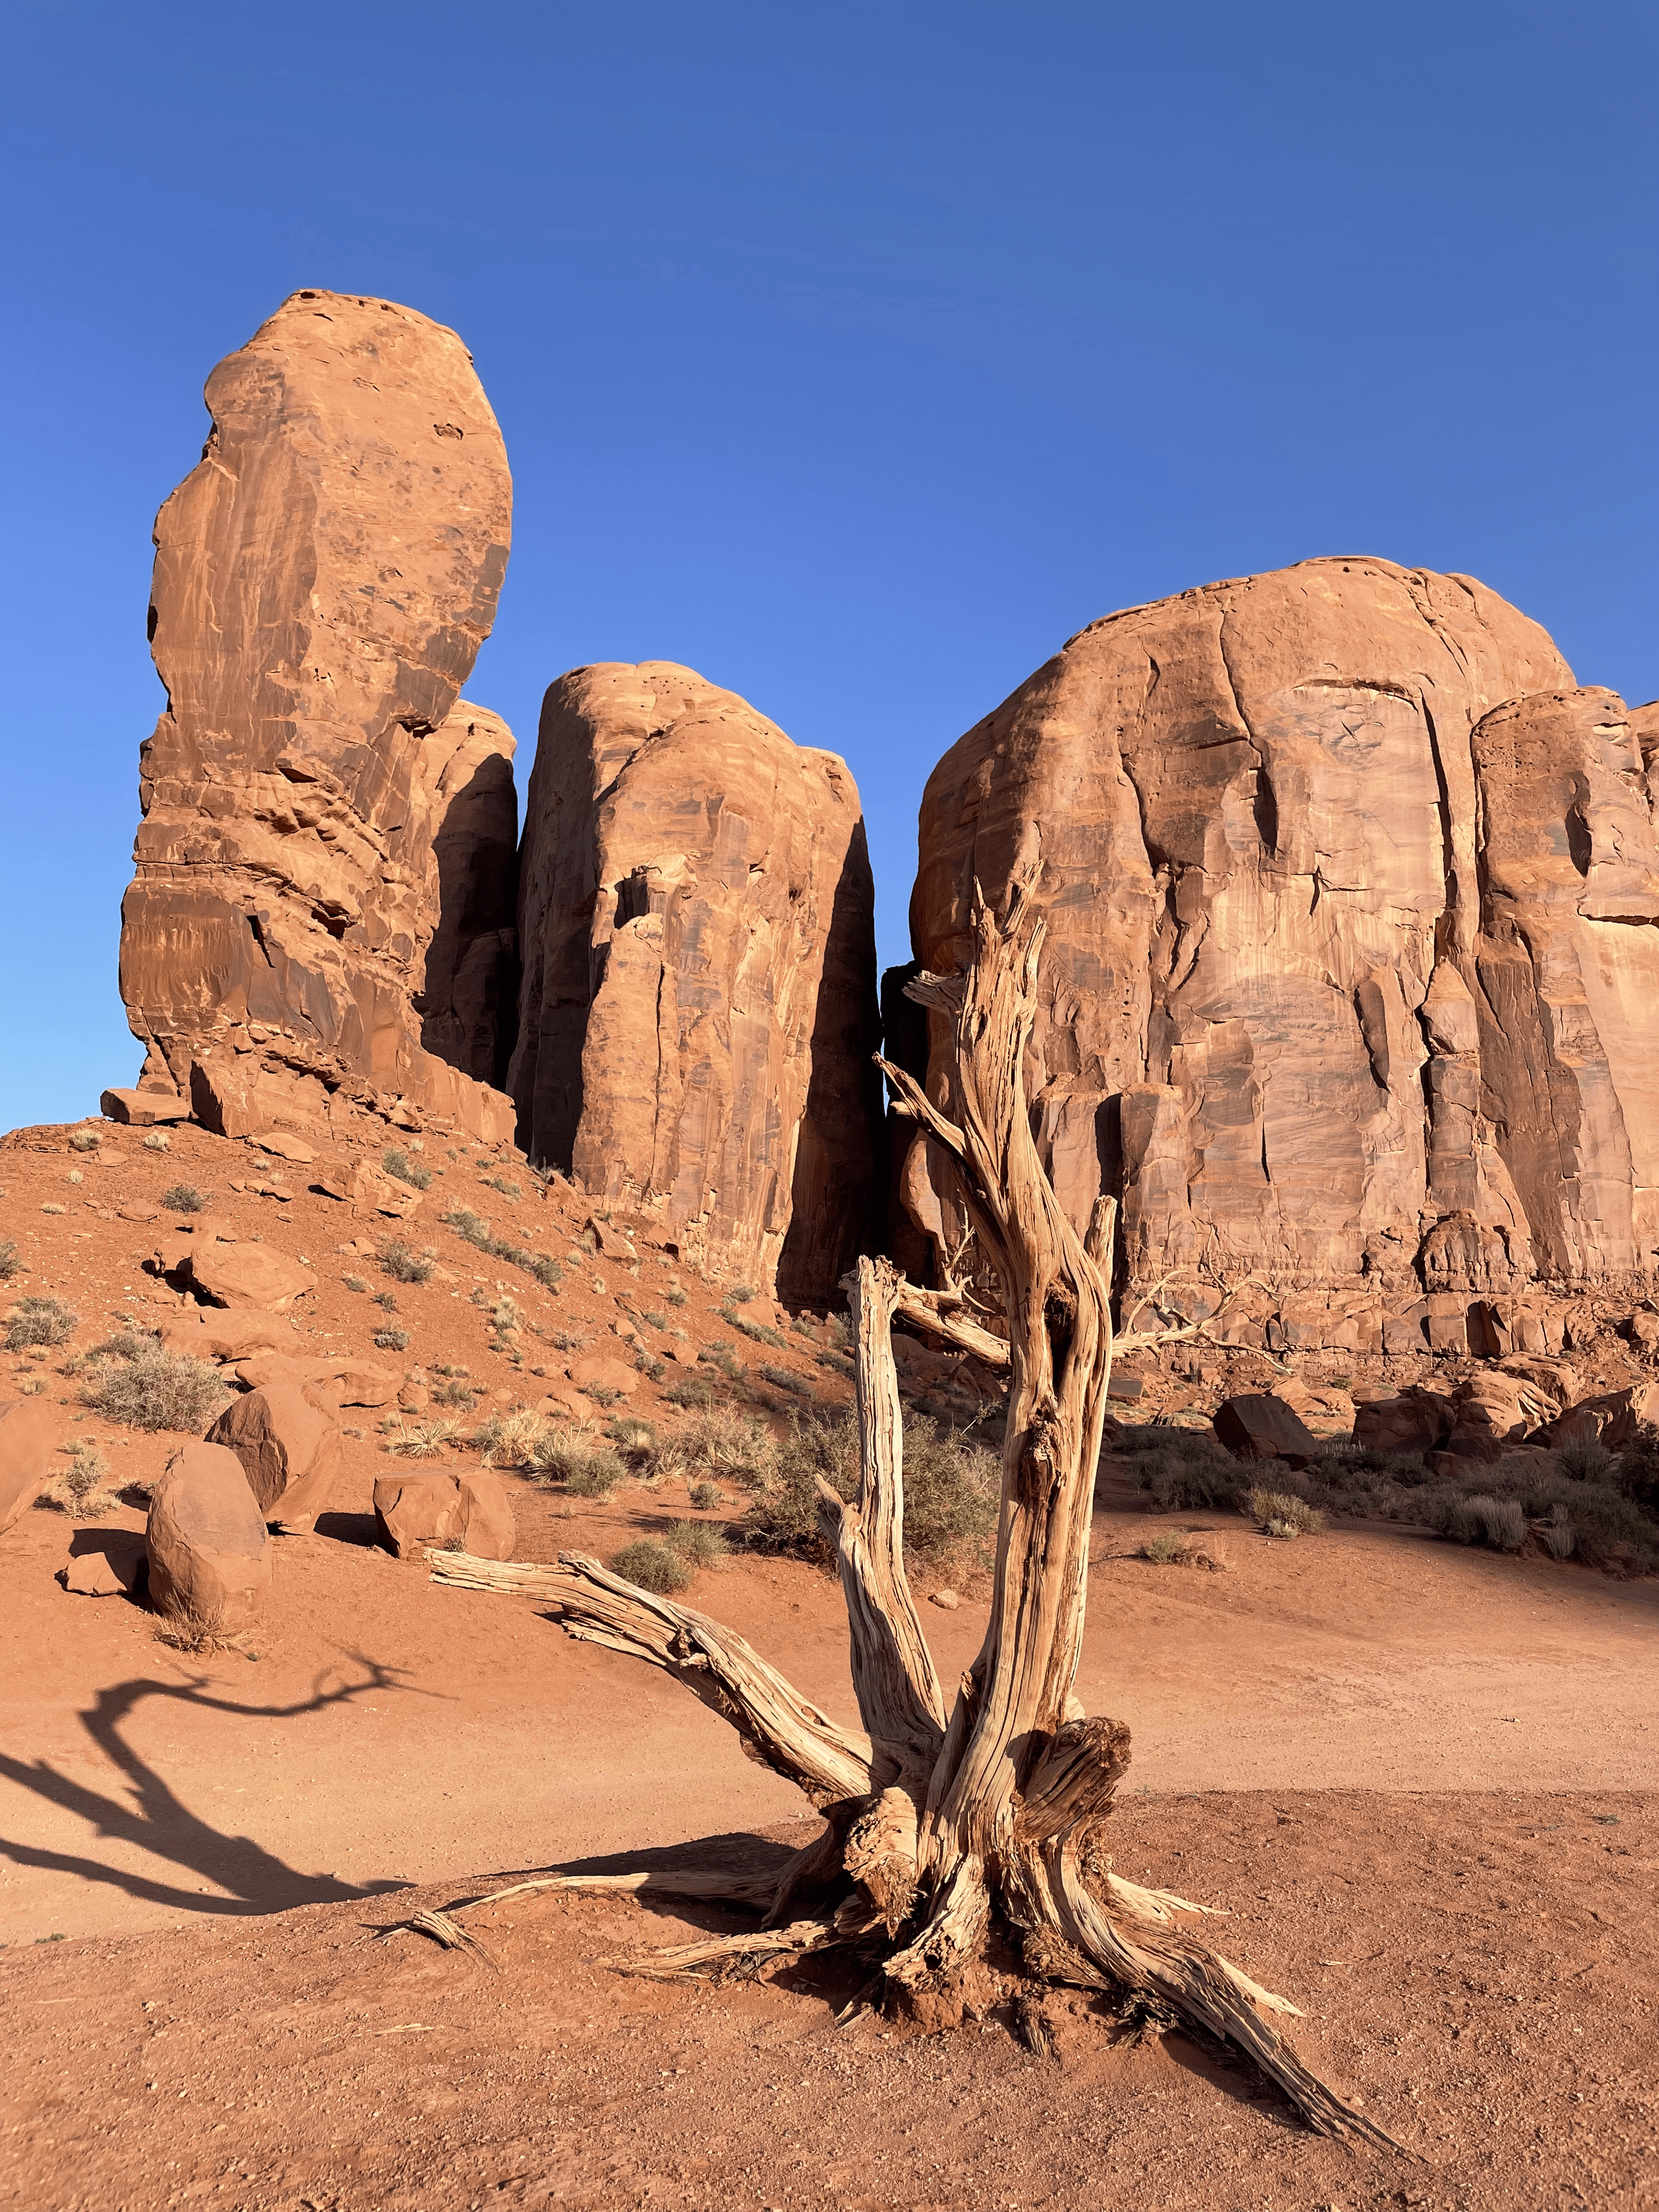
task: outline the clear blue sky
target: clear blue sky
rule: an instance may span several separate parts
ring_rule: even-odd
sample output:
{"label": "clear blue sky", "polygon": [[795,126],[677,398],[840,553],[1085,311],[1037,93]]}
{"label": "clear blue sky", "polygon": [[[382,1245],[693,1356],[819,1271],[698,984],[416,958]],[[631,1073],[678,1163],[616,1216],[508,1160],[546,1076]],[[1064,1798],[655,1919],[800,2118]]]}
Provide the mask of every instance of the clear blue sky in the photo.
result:
{"label": "clear blue sky", "polygon": [[118,917],[136,817],[136,754],[162,702],[143,641],[153,512],[199,454],[205,374],[294,289],[311,285],[396,297],[464,333],[503,426],[516,482],[514,546],[497,628],[467,689],[519,732],[522,793],[544,685],[584,660],[672,657],[741,692],[797,738],[847,756],[869,814],[884,961],[903,958],[919,792],[937,756],[1081,625],[1116,606],[1320,553],[1363,551],[1480,576],[1547,625],[1579,674],[1643,700],[1659,691],[1656,254],[1659,236],[1659,10],[1640,4],[1052,4],[713,6],[295,0],[273,8],[12,3],[3,155],[11,336],[5,348],[7,713],[0,840],[0,1126],[81,1115],[138,1065],[115,991]]}

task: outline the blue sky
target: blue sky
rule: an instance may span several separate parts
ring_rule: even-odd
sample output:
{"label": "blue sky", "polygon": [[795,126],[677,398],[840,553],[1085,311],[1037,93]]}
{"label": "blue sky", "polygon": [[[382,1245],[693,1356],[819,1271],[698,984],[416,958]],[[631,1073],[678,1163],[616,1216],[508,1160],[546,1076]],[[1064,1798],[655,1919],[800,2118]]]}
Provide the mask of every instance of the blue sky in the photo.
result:
{"label": "blue sky", "polygon": [[497,627],[466,690],[519,732],[522,793],[545,684],[585,660],[672,657],[741,692],[797,738],[847,756],[869,815],[883,961],[903,958],[919,793],[938,755],[1081,625],[1116,606],[1320,553],[1362,551],[1480,576],[1547,625],[1579,675],[1644,700],[1659,691],[1655,369],[1659,347],[1659,15],[1650,5],[1303,4],[833,6],[290,4],[276,9],[13,3],[3,155],[12,335],[1,359],[7,441],[5,805],[0,811],[0,1126],[79,1115],[138,1066],[116,993],[117,925],[136,818],[136,753],[162,703],[143,638],[154,511],[200,453],[204,376],[292,290],[309,285],[396,297],[464,333],[502,424],[516,480],[514,547]]}

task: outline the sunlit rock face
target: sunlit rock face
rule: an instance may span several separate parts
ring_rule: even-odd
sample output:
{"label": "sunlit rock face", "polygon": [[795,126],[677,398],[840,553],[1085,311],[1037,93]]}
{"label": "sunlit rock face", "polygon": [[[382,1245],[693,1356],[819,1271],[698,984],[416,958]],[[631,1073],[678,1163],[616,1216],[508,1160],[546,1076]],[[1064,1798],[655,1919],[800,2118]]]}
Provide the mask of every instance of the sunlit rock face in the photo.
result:
{"label": "sunlit rock face", "polygon": [[[963,959],[972,882],[1000,900],[1017,875],[1035,874],[1049,916],[1028,1078],[1041,1142],[1065,1206],[1080,1225],[1102,1191],[1121,1200],[1121,1267],[1132,1293],[1177,1269],[1189,1310],[1253,1273],[1273,1291],[1253,1301],[1310,1340],[1381,1342],[1383,1322],[1446,1296],[1510,1293],[1540,1275],[1587,1281],[1652,1275],[1659,1238],[1659,908],[1650,709],[1631,717],[1611,692],[1580,690],[1544,630],[1478,582],[1365,559],[1320,559],[1113,615],[1085,630],[943,757],[924,794],[911,933],[922,965],[946,970]],[[933,1018],[929,1079],[944,1096],[945,1037]]]}
{"label": "sunlit rock face", "polygon": [[502,440],[465,347],[455,333],[390,301],[302,291],[213,372],[205,392],[213,426],[201,461],[159,514],[149,635],[169,704],[143,750],[136,876],[124,904],[120,982],[133,1029],[149,1048],[143,1083],[179,1088],[213,1126],[317,1119],[344,1098],[403,1098],[484,1135],[511,1133],[511,1107],[495,1090],[510,1042],[515,988],[511,922],[516,814],[506,726],[458,696],[493,621],[510,542],[511,483]]}

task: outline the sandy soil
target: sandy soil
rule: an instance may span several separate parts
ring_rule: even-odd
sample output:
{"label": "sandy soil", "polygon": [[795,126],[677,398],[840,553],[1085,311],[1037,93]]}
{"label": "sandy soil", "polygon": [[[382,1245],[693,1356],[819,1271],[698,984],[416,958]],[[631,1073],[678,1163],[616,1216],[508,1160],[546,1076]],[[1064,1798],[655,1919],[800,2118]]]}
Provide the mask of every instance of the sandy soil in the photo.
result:
{"label": "sandy soil", "polygon": [[[808,1831],[798,1795],[742,1758],[730,1733],[674,1686],[612,1654],[570,1643],[525,1602],[443,1588],[374,1548],[369,1488],[385,1461],[366,1414],[335,1507],[314,1536],[278,1541],[270,1604],[249,1650],[188,1657],[164,1645],[142,1605],[69,1596],[54,1580],[68,1551],[142,1522],[122,1506],[79,1532],[60,1514],[30,1512],[0,1542],[0,1997],[8,2055],[0,2204],[153,2212],[188,2203],[272,2212],[532,2205],[766,2206],[1619,2207],[1659,2203],[1654,2080],[1659,1711],[1652,1690],[1659,1586],[1451,1547],[1401,1528],[1352,1525],[1290,1546],[1208,1522],[1228,1572],[1154,1566],[1134,1554],[1156,1517],[1109,1469],[1095,1522],[1084,1703],[1130,1723],[1136,1757],[1117,1820],[1117,1864],[1230,1911],[1223,1948],[1306,2008],[1297,2042],[1427,2163],[1380,2163],[1315,2142],[1248,2074],[1181,2037],[1130,2051],[1084,2010],[1061,2020],[1059,2063],[1032,2060],[1000,2027],[935,2039],[831,2026],[838,1983],[690,1990],[618,1976],[599,1962],[684,1935],[691,1922],[610,1899],[529,1898],[477,1916],[500,1973],[408,1935],[373,1942],[418,1902],[450,1903],[524,1867],[775,1854]],[[167,1295],[139,1270],[144,1230],[106,1217],[181,1171],[217,1187],[248,1170],[246,1149],[185,1131],[170,1160],[125,1151],[94,1203],[41,1218],[40,1195],[65,1187],[61,1133],[6,1141],[3,1233],[32,1238],[27,1286],[74,1297],[90,1332]],[[827,1577],[797,1563],[748,1559],[700,1577],[688,1600],[739,1628],[831,1711],[851,1717],[841,1601]],[[448,1274],[398,1294],[416,1359],[458,1359],[506,1401],[534,1388],[490,1351],[469,1289],[494,1284],[434,1228]],[[617,1547],[688,1508],[637,1486],[582,1506],[519,1483],[520,1557]],[[342,1216],[323,1198],[243,1201],[273,1242],[319,1262],[305,1336],[362,1343],[364,1302],[343,1288]],[[652,1302],[674,1274],[653,1256],[631,1285],[591,1267],[556,1303],[514,1280],[527,1311],[598,1338],[623,1291]],[[156,1472],[177,1438],[115,1437],[57,1385],[74,1435],[95,1435],[126,1474]],[[967,1582],[957,1609],[925,1612],[947,1679],[978,1645],[984,1598]],[[712,1299],[688,1275],[685,1326],[717,1333]],[[832,1398],[838,1387],[794,1344],[777,1357]],[[549,1249],[563,1250],[574,1223],[544,1224]]]}

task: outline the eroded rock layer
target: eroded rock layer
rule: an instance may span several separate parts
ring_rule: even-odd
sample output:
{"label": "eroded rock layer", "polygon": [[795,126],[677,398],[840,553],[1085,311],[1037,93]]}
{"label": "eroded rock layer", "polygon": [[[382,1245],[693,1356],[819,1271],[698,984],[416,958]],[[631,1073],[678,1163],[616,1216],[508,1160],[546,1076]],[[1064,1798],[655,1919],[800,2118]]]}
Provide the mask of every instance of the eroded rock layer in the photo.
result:
{"label": "eroded rock layer", "polygon": [[[1188,1309],[1213,1305],[1220,1285],[1258,1275],[1261,1310],[1294,1314],[1285,1340],[1379,1340],[1388,1315],[1417,1327],[1436,1299],[1513,1292],[1530,1279],[1650,1279],[1659,1243],[1659,866],[1651,759],[1613,694],[1580,690],[1544,630],[1478,583],[1368,559],[1325,559],[1113,615],[1083,632],[942,759],[924,795],[911,932],[925,967],[957,965],[973,878],[1000,897],[1014,875],[1036,867],[1050,915],[1030,1078],[1043,1146],[1067,1211],[1082,1225],[1102,1189],[1121,1197],[1123,1260],[1132,1293],[1176,1268]],[[931,1079],[945,1082],[936,1033]]]}
{"label": "eroded rock layer", "polygon": [[510,541],[511,484],[501,437],[464,344],[454,333],[392,302],[307,291],[293,295],[207,382],[212,429],[201,462],[159,514],[149,634],[169,704],[143,750],[136,877],[124,903],[120,983],[132,1027],[149,1048],[143,1085],[179,1089],[211,1126],[241,1128],[319,1119],[340,1099],[402,1099],[489,1137],[511,1133],[510,1105],[489,1089],[510,1040],[512,855],[516,824],[509,734],[495,717],[457,699],[493,618]]}
{"label": "eroded rock layer", "polygon": [[519,931],[524,971],[519,1039],[508,1081],[531,1158],[568,1170],[585,1188],[658,1223],[689,1258],[799,1297],[827,1296],[858,1247],[872,1195],[877,1100],[869,1058],[877,1039],[872,889],[857,789],[841,759],[799,746],[742,700],[681,666],[662,662],[586,667],[560,678],[547,692],[528,797],[520,882]]}

